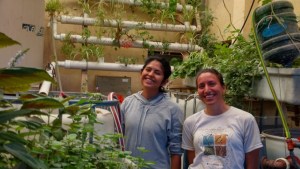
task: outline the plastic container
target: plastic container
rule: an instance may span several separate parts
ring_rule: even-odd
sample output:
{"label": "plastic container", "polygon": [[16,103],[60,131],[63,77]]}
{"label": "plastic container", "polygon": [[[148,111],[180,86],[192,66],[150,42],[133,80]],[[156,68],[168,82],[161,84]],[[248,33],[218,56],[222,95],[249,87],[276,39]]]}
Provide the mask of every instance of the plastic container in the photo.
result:
{"label": "plastic container", "polygon": [[[281,101],[294,105],[300,105],[300,99],[299,95],[300,91],[300,69],[298,68],[273,68],[267,67],[267,70],[274,89],[278,99]],[[274,100],[273,96],[270,89],[269,85],[265,76],[263,76],[260,80],[256,81],[254,85],[255,86],[254,91],[254,96],[265,99],[270,100]]]}
{"label": "plastic container", "polygon": [[[284,158],[290,155],[288,150],[287,147],[284,130],[282,128],[278,128],[276,129],[272,129],[264,130],[262,133],[262,138],[265,139],[266,150],[266,154],[268,159],[276,160],[278,158]],[[299,142],[296,138],[300,137],[300,129],[295,129],[297,128],[293,129],[290,129],[291,137],[292,135],[292,140],[296,142]],[[295,156],[300,157],[300,150],[299,148],[295,148],[294,151]]]}
{"label": "plastic container", "polygon": [[271,62],[281,64],[285,67],[291,67],[293,62],[299,55],[299,50],[300,44],[298,40],[299,36],[299,28],[297,22],[297,18],[294,12],[293,4],[288,1],[276,1],[267,4],[260,7],[255,10],[255,17],[257,37],[261,45],[262,49],[262,54],[264,59]]}

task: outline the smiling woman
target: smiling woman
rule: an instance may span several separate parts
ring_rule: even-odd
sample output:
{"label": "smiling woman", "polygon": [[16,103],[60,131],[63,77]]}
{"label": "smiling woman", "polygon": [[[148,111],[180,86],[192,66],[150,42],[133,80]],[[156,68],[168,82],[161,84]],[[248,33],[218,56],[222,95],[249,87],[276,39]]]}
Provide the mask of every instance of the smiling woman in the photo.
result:
{"label": "smiling woman", "polygon": [[[181,145],[181,134],[183,118],[183,114],[177,104],[171,101],[168,95],[164,91],[163,87],[168,81],[168,79],[171,74],[171,68],[168,62],[164,58],[157,56],[151,56],[146,60],[141,72],[140,81],[141,79],[142,90],[126,98],[121,105],[123,131],[125,131],[125,149],[132,152],[133,156],[141,157],[147,161],[153,162],[153,164],[149,166],[152,169],[181,169],[181,156],[182,152]],[[141,148],[146,149],[146,152],[142,152]]]}
{"label": "smiling woman", "polygon": [[203,69],[196,76],[197,91],[200,98],[206,106],[204,110],[190,116],[185,120],[183,128],[182,148],[187,150],[187,156],[190,169],[203,168],[225,168],[244,169],[244,163],[247,169],[257,169],[259,161],[259,151],[262,146],[258,127],[254,117],[249,113],[229,105],[224,100],[224,96],[226,88],[223,80],[223,76],[216,69]]}

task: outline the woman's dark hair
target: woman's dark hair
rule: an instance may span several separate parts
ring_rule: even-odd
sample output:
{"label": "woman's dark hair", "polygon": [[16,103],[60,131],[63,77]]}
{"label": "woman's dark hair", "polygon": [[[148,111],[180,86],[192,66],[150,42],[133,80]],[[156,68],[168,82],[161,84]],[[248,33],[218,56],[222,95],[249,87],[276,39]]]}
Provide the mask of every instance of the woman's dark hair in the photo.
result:
{"label": "woman's dark hair", "polygon": [[219,81],[222,86],[226,86],[225,85],[222,74],[217,70],[213,68],[207,68],[199,70],[196,76],[196,85],[198,88],[197,80],[200,75],[204,73],[211,73],[215,75],[216,75],[219,80]]}
{"label": "woman's dark hair", "polygon": [[[144,70],[147,65],[151,62],[155,60],[156,61],[160,62],[162,66],[163,70],[164,76],[163,82],[167,80],[170,76],[172,72],[171,69],[171,67],[168,61],[164,58],[158,55],[154,55],[150,56],[146,59],[144,64],[141,70],[142,71]],[[162,86],[161,86],[160,90],[161,92],[165,92]]]}

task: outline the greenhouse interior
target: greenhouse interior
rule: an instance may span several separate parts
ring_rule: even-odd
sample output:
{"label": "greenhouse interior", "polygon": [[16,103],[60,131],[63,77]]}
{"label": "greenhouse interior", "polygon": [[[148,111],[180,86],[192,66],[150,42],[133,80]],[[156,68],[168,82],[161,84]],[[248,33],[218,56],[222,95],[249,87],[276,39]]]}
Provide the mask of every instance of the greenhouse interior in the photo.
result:
{"label": "greenhouse interior", "polygon": [[195,169],[300,169],[300,3],[296,0],[100,0],[0,0],[0,54],[1,58],[0,79],[0,168],[9,169]]}

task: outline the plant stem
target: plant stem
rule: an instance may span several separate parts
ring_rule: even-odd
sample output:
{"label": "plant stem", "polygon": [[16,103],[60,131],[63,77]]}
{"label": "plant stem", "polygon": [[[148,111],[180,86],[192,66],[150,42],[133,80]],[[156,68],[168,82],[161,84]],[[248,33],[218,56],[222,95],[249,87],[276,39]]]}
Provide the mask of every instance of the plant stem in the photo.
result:
{"label": "plant stem", "polygon": [[288,127],[287,122],[283,113],[282,108],[278,100],[276,93],[274,89],[271,81],[266,67],[264,61],[260,48],[258,38],[257,40],[257,35],[255,21],[256,16],[255,15],[257,8],[256,8],[253,13],[252,20],[252,24],[254,31],[254,35],[256,47],[259,55],[264,72],[268,83],[272,94],[281,119],[285,132],[286,138],[289,139],[291,138],[291,135]]}
{"label": "plant stem", "polygon": [[57,72],[57,77],[58,85],[60,93],[61,94],[63,93],[61,81],[60,77],[60,73],[59,69],[57,56],[55,42],[54,35],[53,26],[53,22],[57,22],[56,21],[56,20],[54,21],[54,14],[50,14],[50,22],[51,26],[50,27],[51,31],[51,35],[52,47],[54,58],[55,64],[55,68]]}

